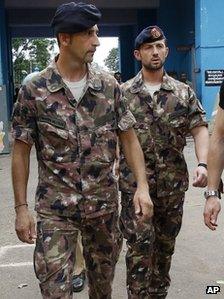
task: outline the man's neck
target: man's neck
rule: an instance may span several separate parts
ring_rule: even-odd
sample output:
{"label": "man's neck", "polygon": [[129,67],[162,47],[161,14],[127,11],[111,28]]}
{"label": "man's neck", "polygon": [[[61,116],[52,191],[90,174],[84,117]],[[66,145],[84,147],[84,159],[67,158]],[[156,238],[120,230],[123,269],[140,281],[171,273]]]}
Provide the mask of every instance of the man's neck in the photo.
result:
{"label": "man's neck", "polygon": [[75,82],[79,81],[86,75],[87,71],[87,67],[86,63],[81,63],[70,58],[67,55],[59,54],[59,57],[56,63],[59,72],[62,77],[63,78],[68,81]]}
{"label": "man's neck", "polygon": [[163,80],[163,77],[164,69],[162,68],[159,70],[152,71],[148,70],[147,69],[143,67],[142,69],[143,79],[145,83],[150,83],[148,84],[154,85],[161,84]]}

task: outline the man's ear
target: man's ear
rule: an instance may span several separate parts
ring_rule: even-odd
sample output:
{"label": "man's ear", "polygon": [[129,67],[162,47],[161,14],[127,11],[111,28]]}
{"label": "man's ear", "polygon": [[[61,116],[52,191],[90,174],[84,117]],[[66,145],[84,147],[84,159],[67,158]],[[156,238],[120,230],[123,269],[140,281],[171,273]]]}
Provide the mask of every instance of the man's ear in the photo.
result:
{"label": "man's ear", "polygon": [[141,61],[141,57],[140,52],[139,50],[134,50],[134,56],[136,60]]}
{"label": "man's ear", "polygon": [[59,33],[58,37],[60,42],[60,45],[65,46],[65,47],[69,45],[71,41],[71,35],[67,33]]}

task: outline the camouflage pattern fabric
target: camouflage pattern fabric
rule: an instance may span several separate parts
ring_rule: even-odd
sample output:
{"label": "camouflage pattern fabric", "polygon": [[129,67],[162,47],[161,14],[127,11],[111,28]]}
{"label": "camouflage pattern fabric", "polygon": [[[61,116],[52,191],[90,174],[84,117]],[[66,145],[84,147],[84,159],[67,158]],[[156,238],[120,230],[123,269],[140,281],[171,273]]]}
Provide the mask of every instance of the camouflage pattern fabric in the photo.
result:
{"label": "camouflage pattern fabric", "polygon": [[133,203],[133,196],[132,194],[121,192],[122,207],[120,217],[120,228],[123,235],[127,242],[126,264],[127,268],[127,290],[129,299],[148,299],[148,293],[152,271],[152,257],[154,237],[154,230],[153,225],[151,221],[142,223],[137,220]]}
{"label": "camouflage pattern fabric", "polygon": [[80,213],[80,217],[96,217],[117,210],[118,199],[117,182],[113,174],[113,165],[116,155],[117,129],[124,131],[132,127],[135,122],[133,115],[127,109],[117,81],[107,73],[97,70],[89,66],[87,83],[84,96],[77,102],[59,74],[54,60],[51,65],[41,72],[31,78],[20,90],[17,103],[15,105],[12,120],[12,133],[14,138],[30,144],[35,143],[37,153],[39,173],[39,179],[36,194],[36,212],[71,217]]}
{"label": "camouflage pattern fabric", "polygon": [[[153,226],[150,222],[145,227],[149,231],[143,230],[142,235],[138,233],[142,230],[136,226],[135,218],[131,217],[132,202],[136,184],[134,177],[127,165],[121,153],[119,187],[121,191],[121,197],[122,209],[120,222],[122,231],[127,241],[128,249],[126,258],[127,264],[127,289],[130,298],[165,298],[170,284],[169,270],[176,237],[180,229],[182,216],[183,194],[188,188],[188,173],[183,151],[186,141],[186,137],[192,129],[198,126],[206,126],[205,113],[193,90],[183,83],[172,78],[165,73],[163,79],[160,90],[151,97],[144,83],[141,71],[137,76],[123,84],[122,88],[128,107],[136,118],[135,129],[144,153],[146,166],[146,173],[151,197],[154,203],[155,209],[153,219]],[[140,268],[146,274],[147,268],[143,266],[148,259],[148,278],[144,280],[138,273]],[[145,252],[145,244],[151,248],[155,233],[155,238],[152,251],[148,250],[148,258]],[[145,297],[144,293],[148,288],[149,294]],[[135,238],[140,240],[136,245]]]}
{"label": "camouflage pattern fabric", "polygon": [[76,244],[77,240],[78,229],[81,229],[83,247],[89,285],[89,299],[111,299],[111,288],[114,275],[115,266],[118,259],[122,244],[122,237],[118,225],[118,212],[110,213],[99,217],[79,220],[71,218],[56,216],[49,216],[38,214],[37,228],[38,232],[38,236],[35,249],[34,256],[35,273],[40,282],[40,286],[43,298],[68,299],[72,299],[72,279],[75,257],[74,245]]}
{"label": "camouflage pattern fabric", "polygon": [[154,211],[153,224],[155,232],[155,240],[153,248],[153,254],[152,258],[153,270],[152,276],[150,282],[149,294],[151,299],[156,298],[165,298],[168,292],[168,289],[170,285],[170,278],[169,271],[170,269],[172,256],[174,252],[175,246],[175,241],[178,234],[180,230],[182,222],[183,211],[184,197],[184,193],[182,193],[162,198],[154,198],[152,195],[152,199],[154,204]]}
{"label": "camouflage pattern fabric", "polygon": [[151,196],[154,206],[154,215],[152,221],[145,223],[138,223],[134,214],[133,194],[121,192],[122,208],[120,218],[120,227],[124,237],[127,241],[126,266],[127,264],[127,290],[129,299],[161,299],[166,297],[170,283],[170,279],[169,272],[171,264],[171,259],[174,252],[175,240],[181,228],[183,211],[184,193],[177,194],[172,196],[156,198],[152,193]]}
{"label": "camouflage pattern fabric", "polygon": [[[197,99],[193,90],[183,83],[172,78],[166,74],[163,76],[163,82],[159,91],[155,93],[152,99],[144,84],[141,71],[136,77],[128,81],[122,85],[127,105],[135,117],[136,121],[135,128],[144,153],[148,180],[150,187],[156,189],[157,197],[162,197],[180,193],[188,190],[188,175],[187,168],[183,154],[183,149],[186,144],[186,137],[193,128],[199,126],[207,126],[205,118],[205,112]],[[127,192],[134,192],[136,185],[133,175],[126,164],[123,156],[120,163],[120,190]]]}
{"label": "camouflage pattern fabric", "polygon": [[41,72],[31,78],[20,89],[18,100],[15,105],[12,118],[12,134],[14,138],[30,145],[35,144],[38,162],[38,181],[35,210],[42,216],[38,223],[38,238],[35,253],[35,265],[37,276],[40,281],[42,293],[45,298],[71,298],[71,278],[74,262],[74,248],[77,237],[77,228],[82,231],[83,244],[90,289],[89,293],[90,298],[95,299],[100,298],[104,299],[111,298],[111,285],[113,278],[115,265],[119,252],[120,235],[117,226],[117,217],[113,216],[118,209],[118,188],[117,179],[113,172],[116,155],[117,130],[125,131],[134,126],[135,120],[132,114],[126,108],[125,102],[119,86],[115,79],[108,74],[88,66],[88,73],[87,84],[82,98],[77,102],[73,95],[62,79],[57,69],[55,60],[51,65]]}

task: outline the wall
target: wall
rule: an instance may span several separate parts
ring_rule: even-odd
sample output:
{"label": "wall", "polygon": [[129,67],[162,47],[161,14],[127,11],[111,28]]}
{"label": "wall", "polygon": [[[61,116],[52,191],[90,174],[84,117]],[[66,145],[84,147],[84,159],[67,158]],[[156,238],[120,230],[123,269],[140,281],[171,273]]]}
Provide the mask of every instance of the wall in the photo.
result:
{"label": "wall", "polygon": [[183,1],[177,0],[160,0],[160,7],[158,11],[158,25],[163,29],[166,36],[168,40],[168,45],[170,49],[169,57],[168,57],[166,65],[166,70],[175,71],[180,75],[180,72],[187,72],[189,80],[192,80],[191,67],[191,51],[178,51],[176,46],[190,46],[194,44],[194,0]]}
{"label": "wall", "polygon": [[[9,90],[9,78],[7,70],[8,70],[8,56],[7,47],[6,26],[5,15],[4,2],[0,0],[0,121],[3,126],[3,131],[5,135],[3,139],[3,143],[4,149],[2,153],[9,153],[8,129],[9,107],[9,102],[6,100],[9,100],[10,95]],[[2,144],[1,145],[1,151],[2,149]],[[3,135],[1,132],[1,136]],[[1,142],[2,143],[2,139]]]}
{"label": "wall", "polygon": [[211,70],[224,69],[224,39],[223,22],[224,0],[217,0],[213,1],[209,0],[195,0],[196,40],[196,53],[198,68],[200,68],[200,71],[197,75],[198,92],[202,100],[202,103],[207,113],[208,120],[210,119],[214,107],[216,96],[219,90],[219,86],[205,86],[205,70]]}

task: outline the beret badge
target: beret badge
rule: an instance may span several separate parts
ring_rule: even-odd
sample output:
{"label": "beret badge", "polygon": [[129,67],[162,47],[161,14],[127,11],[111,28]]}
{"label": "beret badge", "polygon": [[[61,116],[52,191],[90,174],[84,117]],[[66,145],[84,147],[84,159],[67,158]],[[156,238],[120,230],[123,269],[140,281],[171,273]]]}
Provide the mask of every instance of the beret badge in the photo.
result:
{"label": "beret badge", "polygon": [[161,34],[161,32],[156,28],[152,28],[149,32],[149,36],[151,34],[152,37],[155,38],[159,38]]}

